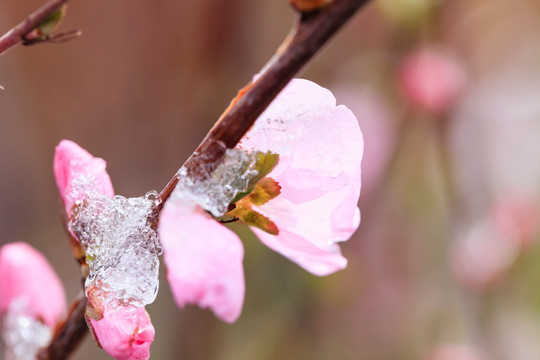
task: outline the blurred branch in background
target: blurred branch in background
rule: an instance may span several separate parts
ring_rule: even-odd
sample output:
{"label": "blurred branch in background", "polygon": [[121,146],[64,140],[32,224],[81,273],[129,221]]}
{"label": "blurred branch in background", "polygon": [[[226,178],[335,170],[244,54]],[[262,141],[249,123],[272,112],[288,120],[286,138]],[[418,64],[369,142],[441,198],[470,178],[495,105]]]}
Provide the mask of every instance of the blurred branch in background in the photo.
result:
{"label": "blurred branch in background", "polygon": [[[66,41],[71,39],[80,35],[80,31],[76,30],[54,35],[49,34],[59,23],[65,11],[65,4],[70,0],[50,0],[20,23],[14,27],[0,38],[0,56],[13,47],[21,44],[25,44],[29,45],[49,40],[58,41]],[[33,30],[44,27],[35,37],[31,38],[26,37],[33,31]]]}

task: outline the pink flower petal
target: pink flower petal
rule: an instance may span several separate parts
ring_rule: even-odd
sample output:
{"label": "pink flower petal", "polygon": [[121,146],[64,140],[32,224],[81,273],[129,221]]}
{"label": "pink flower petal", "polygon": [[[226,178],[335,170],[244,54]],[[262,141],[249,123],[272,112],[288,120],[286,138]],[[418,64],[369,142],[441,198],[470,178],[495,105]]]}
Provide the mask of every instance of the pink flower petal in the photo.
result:
{"label": "pink flower petal", "polygon": [[[114,192],[110,178],[106,170],[106,162],[100,158],[96,158],[72,141],[66,140],[62,140],[56,148],[54,160],[54,172],[57,184],[62,200],[65,204],[66,212],[69,216],[74,203],[78,200],[82,200],[90,192],[94,192],[112,197]],[[84,184],[83,188],[80,184]]]}
{"label": "pink flower petal", "polygon": [[337,242],[347,240],[359,226],[360,216],[357,204],[360,192],[360,168],[363,151],[363,139],[356,118],[346,107],[337,105],[331,92],[307,80],[294,79],[259,118],[254,126],[239,145],[246,150],[274,151],[280,155],[280,162],[269,176],[274,178],[282,187],[280,196],[261,206],[258,210],[272,220],[279,227],[280,235],[274,236],[255,230],[264,243],[314,274],[325,275],[346,267],[346,261],[340,254]]}
{"label": "pink flower petal", "polygon": [[242,262],[243,258],[243,247],[241,242],[235,234],[209,216],[198,206],[185,204],[182,199],[171,198],[166,204],[161,214],[159,232],[164,252],[164,261],[167,267],[167,278],[177,305],[182,308],[185,304],[196,304],[203,308],[211,308],[215,315],[229,323],[236,321],[242,310],[245,288]]}
{"label": "pink flower petal", "polygon": [[99,320],[95,320],[91,318],[87,318],[89,324],[92,328],[95,337],[103,349],[114,358],[118,360],[145,360],[150,358],[150,347],[154,339],[155,331],[149,316],[143,307],[126,306],[115,309],[104,308],[103,317]]}
{"label": "pink flower petal", "polygon": [[17,242],[4,245],[0,250],[0,313],[4,314],[15,301],[24,306],[25,315],[43,320],[44,324],[52,328],[55,324],[59,322],[65,314],[66,308],[66,298],[64,290],[59,278],[43,255],[26,243]]}

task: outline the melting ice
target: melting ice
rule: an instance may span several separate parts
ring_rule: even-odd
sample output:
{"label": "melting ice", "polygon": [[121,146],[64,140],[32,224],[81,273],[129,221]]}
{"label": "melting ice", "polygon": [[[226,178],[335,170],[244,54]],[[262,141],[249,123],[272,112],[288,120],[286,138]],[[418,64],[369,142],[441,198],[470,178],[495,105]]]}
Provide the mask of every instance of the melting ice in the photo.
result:
{"label": "melting ice", "polygon": [[156,230],[152,227],[157,213],[156,209],[158,194],[154,191],[143,197],[133,198],[126,198],[118,195],[111,198],[98,194],[90,194],[82,201],[77,202],[73,210],[71,219],[69,224],[70,228],[80,241],[86,253],[86,260],[89,267],[89,273],[85,285],[87,290],[95,286],[104,293],[109,303],[122,305],[129,304],[136,306],[143,306],[153,302],[158,292],[159,256],[162,252]]}
{"label": "melting ice", "polygon": [[226,212],[228,206],[238,193],[245,192],[248,188],[250,179],[259,174],[255,168],[256,162],[256,154],[251,154],[242,150],[234,149],[227,149],[223,160],[213,172],[209,178],[201,181],[192,179],[187,176],[187,172],[185,168],[181,168],[178,173],[180,177],[179,181],[173,193],[175,197],[181,197],[190,199],[215,216],[221,216]]}

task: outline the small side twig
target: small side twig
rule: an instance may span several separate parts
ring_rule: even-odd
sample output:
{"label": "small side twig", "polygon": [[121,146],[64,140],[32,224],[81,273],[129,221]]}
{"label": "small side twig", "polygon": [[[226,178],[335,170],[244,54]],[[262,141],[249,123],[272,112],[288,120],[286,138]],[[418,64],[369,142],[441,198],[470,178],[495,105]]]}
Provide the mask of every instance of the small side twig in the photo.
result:
{"label": "small side twig", "polygon": [[[239,95],[216,123],[196,150],[183,165],[193,178],[203,179],[208,176],[219,162],[227,148],[233,148],[251,127],[255,121],[277,95],[295,75],[347,21],[363,5],[370,0],[334,0],[326,6],[311,12],[299,13],[299,19],[291,34],[287,37],[274,56],[264,68],[259,78],[244,88]],[[165,187],[160,194],[163,204],[171,194],[179,179],[177,173]]]}
{"label": "small side twig", "polygon": [[66,360],[72,352],[79,344],[88,332],[88,328],[84,316],[86,305],[86,297],[82,292],[71,305],[67,319],[57,328],[52,339],[49,347],[41,349],[37,356],[37,360]]}
{"label": "small side twig", "polygon": [[24,40],[24,36],[37,27],[53,13],[70,0],[50,0],[32,14],[31,14],[19,24],[14,27],[0,38],[0,55],[17,45],[22,44]]}

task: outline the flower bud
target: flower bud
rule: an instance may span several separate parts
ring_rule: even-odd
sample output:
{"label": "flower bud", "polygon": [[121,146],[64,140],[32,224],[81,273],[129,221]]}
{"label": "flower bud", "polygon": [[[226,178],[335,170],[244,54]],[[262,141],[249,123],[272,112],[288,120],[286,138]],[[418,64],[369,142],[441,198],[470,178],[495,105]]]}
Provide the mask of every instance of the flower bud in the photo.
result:
{"label": "flower bud", "polygon": [[[155,331],[148,314],[143,307],[127,306],[122,306],[115,308],[104,302],[100,303],[100,314],[94,313],[89,315],[88,308],[86,315],[87,322],[93,333],[94,337],[98,343],[109,355],[118,360],[145,360],[150,358],[150,347],[154,339]],[[102,317],[97,320],[98,316]]]}
{"label": "flower bud", "polygon": [[464,85],[466,76],[464,70],[459,62],[450,54],[446,51],[435,48],[428,48],[414,51],[407,56],[402,63],[399,72],[399,84],[406,98],[414,105],[429,111],[436,113],[446,110],[452,106]]}
{"label": "flower bud", "polygon": [[25,315],[37,320],[41,320],[46,325],[52,328],[64,316],[66,309],[66,299],[64,290],[59,278],[43,255],[26,243],[17,242],[4,245],[0,250],[0,313],[2,317],[16,301],[19,305],[20,309]]}

